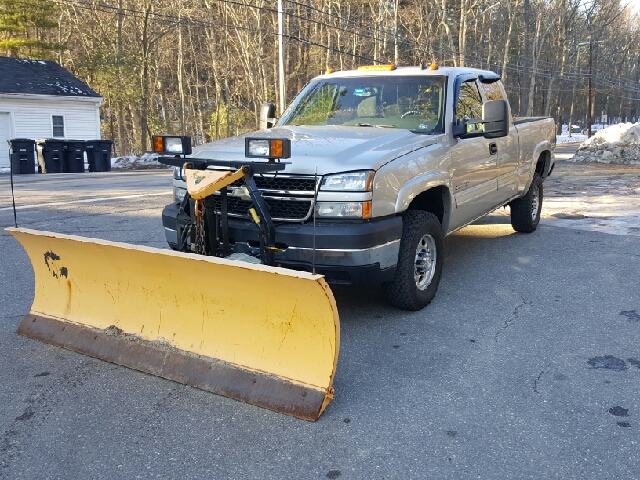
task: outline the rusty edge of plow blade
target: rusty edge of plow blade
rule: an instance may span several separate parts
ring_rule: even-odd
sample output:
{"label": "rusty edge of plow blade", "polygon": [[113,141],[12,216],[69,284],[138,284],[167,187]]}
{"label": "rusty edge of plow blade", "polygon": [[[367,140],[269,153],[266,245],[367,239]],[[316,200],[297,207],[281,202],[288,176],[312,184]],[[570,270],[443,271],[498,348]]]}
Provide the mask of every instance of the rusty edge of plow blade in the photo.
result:
{"label": "rusty edge of plow blade", "polygon": [[333,397],[333,382],[339,354],[339,318],[333,294],[321,275],[146,247],[19,228],[8,228],[8,232],[22,244],[30,258],[35,274],[35,292],[33,306],[18,328],[18,333],[44,342],[306,420],[317,420]]}

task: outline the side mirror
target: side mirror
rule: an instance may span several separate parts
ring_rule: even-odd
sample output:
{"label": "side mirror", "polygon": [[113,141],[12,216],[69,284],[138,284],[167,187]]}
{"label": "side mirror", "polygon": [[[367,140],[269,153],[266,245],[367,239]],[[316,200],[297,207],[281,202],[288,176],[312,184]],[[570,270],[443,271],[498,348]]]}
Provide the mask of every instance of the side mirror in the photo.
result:
{"label": "side mirror", "polygon": [[484,138],[497,138],[507,136],[509,132],[508,111],[508,104],[506,100],[494,100],[483,103],[482,112],[482,119],[484,126]]}
{"label": "side mirror", "polygon": [[466,122],[463,120],[459,120],[458,122],[454,122],[452,126],[452,134],[454,137],[458,137],[462,135],[466,134]]}
{"label": "side mirror", "polygon": [[452,134],[454,137],[458,137],[462,139],[473,138],[484,135],[484,131],[481,126],[483,124],[483,120],[478,118],[472,119],[460,119],[452,124]]}
{"label": "side mirror", "polygon": [[260,130],[264,130],[272,128],[276,121],[275,116],[276,106],[271,103],[262,103],[260,110],[260,116],[259,120],[260,122]]}

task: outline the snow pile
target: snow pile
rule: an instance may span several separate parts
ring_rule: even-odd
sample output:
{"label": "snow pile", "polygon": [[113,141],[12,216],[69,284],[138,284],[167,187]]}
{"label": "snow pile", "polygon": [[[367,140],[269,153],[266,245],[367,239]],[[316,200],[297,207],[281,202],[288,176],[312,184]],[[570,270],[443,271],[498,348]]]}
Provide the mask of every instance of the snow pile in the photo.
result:
{"label": "snow pile", "polygon": [[0,167],[0,174],[9,174],[10,172],[10,167]]}
{"label": "snow pile", "polygon": [[613,125],[599,131],[586,143],[591,144],[601,144],[619,142],[638,144],[640,143],[640,123],[620,123],[622,124]]}
{"label": "snow pile", "polygon": [[131,155],[111,159],[112,169],[141,169],[164,168],[168,168],[167,166],[157,162],[158,155],[149,153],[146,153],[140,156],[136,155]]}
{"label": "snow pile", "polygon": [[622,124],[614,125],[599,131],[592,137],[583,143],[571,161],[578,162],[594,162],[610,164],[640,164],[640,123],[626,123]]}

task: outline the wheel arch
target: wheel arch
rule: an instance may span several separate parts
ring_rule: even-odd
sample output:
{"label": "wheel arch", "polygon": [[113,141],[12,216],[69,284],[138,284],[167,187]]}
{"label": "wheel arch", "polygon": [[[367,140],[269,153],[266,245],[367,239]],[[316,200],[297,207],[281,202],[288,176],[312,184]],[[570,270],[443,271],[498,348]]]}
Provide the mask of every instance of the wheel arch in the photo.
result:
{"label": "wheel arch", "polygon": [[551,159],[551,150],[544,150],[539,153],[536,163],[535,168],[535,173],[537,173],[541,176],[542,180],[546,179],[550,172],[552,164]]}
{"label": "wheel arch", "polygon": [[399,200],[396,206],[396,212],[401,213],[408,210],[416,210],[429,212],[434,214],[438,219],[441,225],[444,235],[448,231],[452,207],[453,198],[450,190],[448,186],[442,183],[436,182],[430,182],[420,188],[412,188],[410,193],[404,196],[399,196]]}
{"label": "wheel arch", "polygon": [[554,146],[548,139],[537,144],[533,150],[532,158],[533,168],[531,174],[532,178],[534,173],[539,173],[543,180],[547,177],[553,164],[553,158]]}

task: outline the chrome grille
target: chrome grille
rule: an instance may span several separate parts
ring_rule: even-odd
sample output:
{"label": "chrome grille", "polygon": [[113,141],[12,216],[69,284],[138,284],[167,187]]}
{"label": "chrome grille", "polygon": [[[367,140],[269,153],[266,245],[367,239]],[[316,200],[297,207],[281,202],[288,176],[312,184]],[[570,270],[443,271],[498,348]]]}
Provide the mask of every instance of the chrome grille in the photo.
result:
{"label": "chrome grille", "polygon": [[[311,216],[316,182],[314,176],[306,176],[262,175],[254,177],[255,182],[260,191],[269,209],[269,213],[274,221],[305,221]],[[250,218],[248,211],[252,206],[252,202],[230,195],[234,188],[244,186],[244,180],[239,180],[228,186],[228,215],[234,217]],[[220,196],[217,192],[214,197],[216,211],[220,212]]]}

